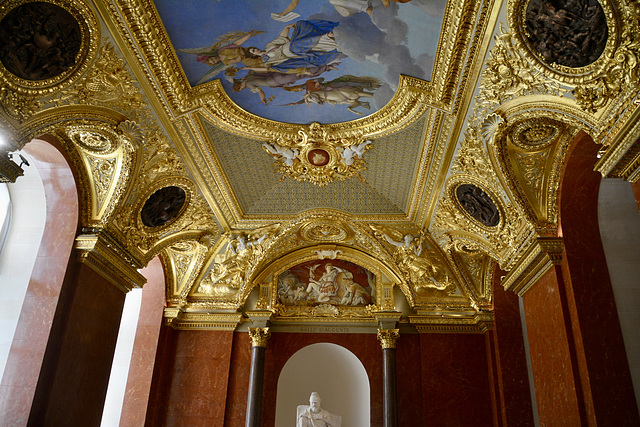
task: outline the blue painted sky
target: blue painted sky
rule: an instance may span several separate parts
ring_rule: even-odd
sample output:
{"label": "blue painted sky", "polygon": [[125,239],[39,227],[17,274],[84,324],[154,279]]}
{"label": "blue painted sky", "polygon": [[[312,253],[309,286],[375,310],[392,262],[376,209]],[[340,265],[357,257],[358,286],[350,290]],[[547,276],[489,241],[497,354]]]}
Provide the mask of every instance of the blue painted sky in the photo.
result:
{"label": "blue painted sky", "polygon": [[[383,84],[370,99],[373,109],[356,108],[367,115],[383,107],[396,91],[400,73],[427,80],[430,80],[445,4],[444,0],[416,0],[401,4],[392,2],[390,8],[383,8],[381,0],[370,0],[373,7],[372,19],[364,11],[347,17],[340,15],[328,0],[300,0],[295,12],[301,16],[287,23],[272,20],[270,12],[281,12],[289,5],[289,0],[155,0],[155,5],[175,50],[211,46],[218,36],[234,31],[262,30],[266,32],[250,38],[243,46],[254,46],[262,49],[279,34],[284,27],[301,19],[322,19],[339,22],[334,32],[337,43],[348,58],[343,59],[337,70],[326,72],[322,76],[327,81],[345,75],[377,77]],[[247,90],[235,93],[231,89],[231,84],[220,74],[225,90],[240,107],[259,116],[274,120],[293,123],[334,123],[352,120],[362,117],[347,110],[345,105],[308,105],[284,106],[302,99],[302,93],[289,92],[280,88],[263,90],[267,96],[274,96],[274,100],[268,107],[260,103],[258,95]],[[176,52],[190,84],[195,85],[211,67],[196,61],[196,55]],[[244,76],[242,71],[236,78]],[[296,83],[304,83],[304,78]]]}

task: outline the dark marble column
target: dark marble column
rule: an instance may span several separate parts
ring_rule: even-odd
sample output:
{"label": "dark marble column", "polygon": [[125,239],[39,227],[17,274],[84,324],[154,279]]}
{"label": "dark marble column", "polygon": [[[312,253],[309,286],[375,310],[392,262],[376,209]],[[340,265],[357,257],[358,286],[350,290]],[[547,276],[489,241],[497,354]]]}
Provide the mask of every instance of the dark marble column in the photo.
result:
{"label": "dark marble column", "polygon": [[378,329],[378,338],[381,344],[383,356],[383,405],[384,427],[397,427],[397,403],[396,368],[396,343],[399,336],[399,329]]}
{"label": "dark marble column", "polygon": [[264,378],[265,354],[267,343],[270,336],[270,329],[266,327],[264,328],[249,328],[249,334],[251,338],[252,344],[251,364],[246,415],[246,427],[259,427],[261,423],[262,395]]}

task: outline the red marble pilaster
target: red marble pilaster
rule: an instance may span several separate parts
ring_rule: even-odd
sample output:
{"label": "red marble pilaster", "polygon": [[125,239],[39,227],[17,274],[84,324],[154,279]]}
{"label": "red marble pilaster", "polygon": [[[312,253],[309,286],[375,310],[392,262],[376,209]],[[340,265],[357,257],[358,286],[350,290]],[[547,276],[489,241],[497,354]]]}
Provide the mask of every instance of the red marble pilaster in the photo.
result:
{"label": "red marble pilaster", "polygon": [[493,415],[484,336],[480,334],[450,334],[420,333],[423,414],[422,423],[412,425],[435,426],[467,426],[471,425],[486,426],[493,425]]}
{"label": "red marble pilaster", "polygon": [[148,427],[162,426],[166,425],[167,405],[167,390],[171,388],[176,352],[176,342],[178,331],[164,324],[161,325],[156,354],[146,416],[144,425]]}
{"label": "red marble pilaster", "polygon": [[76,232],[78,221],[78,200],[75,182],[71,170],[61,153],[51,145],[43,141],[35,140],[25,146],[25,150],[34,160],[32,167],[36,167],[42,179],[46,201],[46,215],[44,232],[28,286],[0,387],[0,426],[25,425],[29,415],[55,311]]}
{"label": "red marble pilaster", "polygon": [[86,265],[71,263],[67,271],[52,326],[32,406],[28,425],[38,426],[47,425],[99,425],[103,410],[105,397],[125,298],[125,294],[104,278]]}
{"label": "red marble pilaster", "polygon": [[397,397],[398,419],[398,426],[411,426],[417,420],[423,420],[422,409],[422,404],[423,398],[421,377],[420,334],[401,334],[397,342],[396,351]]}
{"label": "red marble pilaster", "polygon": [[546,273],[523,297],[537,404],[541,425],[575,426],[581,425],[586,413],[580,387],[579,376],[577,370],[577,358],[574,347],[569,340],[573,341],[573,333],[567,321],[569,317],[568,308],[563,298],[564,287],[559,279],[560,269],[556,267]]}
{"label": "red marble pilaster", "polygon": [[[146,425],[193,426],[223,426],[229,377],[233,332],[223,331],[202,331],[180,330],[169,334],[174,336],[162,341],[162,345],[172,345],[173,349],[158,350],[161,363],[156,362],[157,368],[153,371],[162,379],[154,381]],[[150,413],[156,410],[164,412],[164,417],[149,417]],[[170,371],[169,377],[161,377]]]}
{"label": "red marble pilaster", "polygon": [[[248,333],[240,333],[238,332],[233,334],[233,343],[229,373],[226,408],[224,419],[224,423],[225,427],[245,427],[247,399],[247,392],[249,385],[252,347],[250,338]],[[272,345],[270,341],[268,346]]]}
{"label": "red marble pilaster", "polygon": [[139,318],[133,347],[120,423],[121,426],[140,426],[144,425],[149,400],[149,396],[160,330],[162,324],[165,299],[165,284],[164,273],[160,259],[156,257],[140,272],[147,280],[142,291],[142,299]]}
{"label": "red marble pilaster", "polygon": [[559,236],[563,237],[564,251],[561,264],[545,274],[523,297],[540,421],[549,425],[639,425],[640,421],[612,289],[600,236],[597,217],[597,203],[600,174],[593,171],[598,148],[587,134],[579,133],[569,151],[561,185],[560,202],[560,223]]}
{"label": "red marble pilaster", "polygon": [[491,363],[493,379],[495,385],[496,413],[497,417],[496,424],[506,426],[533,425],[533,415],[524,341],[518,296],[514,293],[505,291],[500,284],[501,270],[497,269],[494,275],[493,298],[495,321],[494,329],[486,333],[489,356]]}

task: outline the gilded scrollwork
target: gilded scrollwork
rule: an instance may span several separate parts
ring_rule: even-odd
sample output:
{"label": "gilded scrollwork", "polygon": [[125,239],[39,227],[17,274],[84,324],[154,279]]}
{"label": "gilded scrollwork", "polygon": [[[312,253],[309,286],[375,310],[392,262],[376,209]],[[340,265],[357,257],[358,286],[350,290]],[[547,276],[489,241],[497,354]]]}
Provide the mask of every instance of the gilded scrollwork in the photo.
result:
{"label": "gilded scrollwork", "polygon": [[640,70],[638,53],[640,49],[640,38],[636,27],[635,31],[626,28],[621,37],[621,43],[612,56],[605,59],[605,65],[596,78],[588,80],[576,86],[572,92],[579,106],[586,111],[593,113],[606,106],[611,100],[622,97],[633,97],[640,86]]}
{"label": "gilded scrollwork", "polygon": [[118,56],[114,49],[109,42],[105,41],[99,47],[97,51],[98,57],[89,70],[76,84],[73,88],[69,89],[62,94],[57,103],[71,99],[83,104],[104,105],[114,107],[120,110],[135,111],[144,108],[143,98],[134,84],[130,74],[122,58]]}
{"label": "gilded scrollwork", "polygon": [[165,267],[168,271],[167,277],[169,278],[167,285],[167,299],[174,302],[179,301],[184,301],[202,267],[207,253],[207,248],[195,240],[184,240],[175,243],[165,249],[162,253],[162,257]]}
{"label": "gilded scrollwork", "polygon": [[533,67],[517,47],[511,33],[505,32],[501,25],[500,32],[495,38],[496,43],[490,52],[490,57],[486,62],[486,67],[482,72],[479,97],[484,101],[484,108],[490,107],[494,108],[508,100],[518,96],[537,94],[563,95],[567,90],[556,82],[547,78]]}

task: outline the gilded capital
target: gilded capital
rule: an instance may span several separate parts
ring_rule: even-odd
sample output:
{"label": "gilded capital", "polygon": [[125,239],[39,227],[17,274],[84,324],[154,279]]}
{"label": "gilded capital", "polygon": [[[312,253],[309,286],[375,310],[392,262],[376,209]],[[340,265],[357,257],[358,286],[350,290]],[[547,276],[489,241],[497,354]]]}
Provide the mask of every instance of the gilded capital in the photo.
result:
{"label": "gilded capital", "polygon": [[380,342],[383,349],[390,348],[395,349],[397,341],[399,337],[399,329],[378,329],[377,337]]}
{"label": "gilded capital", "polygon": [[252,347],[267,347],[267,343],[270,337],[271,333],[270,329],[267,327],[262,328],[249,328],[249,334],[252,343]]}

